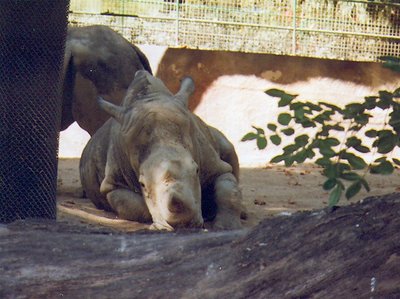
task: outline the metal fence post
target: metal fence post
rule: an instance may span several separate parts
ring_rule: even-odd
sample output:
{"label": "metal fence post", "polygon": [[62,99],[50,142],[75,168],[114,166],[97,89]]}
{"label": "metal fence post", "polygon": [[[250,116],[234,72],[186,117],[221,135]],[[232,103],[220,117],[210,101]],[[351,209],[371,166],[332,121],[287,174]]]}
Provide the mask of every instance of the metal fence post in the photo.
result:
{"label": "metal fence post", "polygon": [[292,55],[296,55],[297,34],[297,30],[296,32],[297,26],[297,0],[293,0],[293,12],[292,10],[293,16],[293,24],[292,41]]}
{"label": "metal fence post", "polygon": [[178,48],[179,44],[179,26],[180,10],[180,5],[179,0],[175,0],[176,2],[176,45]]}

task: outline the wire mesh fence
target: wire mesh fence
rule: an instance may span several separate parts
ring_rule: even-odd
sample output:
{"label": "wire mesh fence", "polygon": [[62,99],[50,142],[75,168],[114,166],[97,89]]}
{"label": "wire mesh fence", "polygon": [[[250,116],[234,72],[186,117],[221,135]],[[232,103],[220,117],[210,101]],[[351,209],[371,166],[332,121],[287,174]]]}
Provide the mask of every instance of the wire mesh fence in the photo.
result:
{"label": "wire mesh fence", "polygon": [[89,0],[85,1],[71,0],[70,22],[77,25],[102,24],[112,27],[121,33],[129,40],[134,43],[205,49],[280,54],[360,61],[376,61],[379,56],[388,55],[398,56],[400,52],[400,4],[390,2],[337,0],[232,0],[135,0],[113,1]]}
{"label": "wire mesh fence", "polygon": [[56,189],[58,136],[61,108],[61,74],[67,23],[68,0],[58,1],[48,0],[28,1],[1,0],[0,5],[0,149],[0,222],[10,222],[17,219],[32,218],[56,218]]}

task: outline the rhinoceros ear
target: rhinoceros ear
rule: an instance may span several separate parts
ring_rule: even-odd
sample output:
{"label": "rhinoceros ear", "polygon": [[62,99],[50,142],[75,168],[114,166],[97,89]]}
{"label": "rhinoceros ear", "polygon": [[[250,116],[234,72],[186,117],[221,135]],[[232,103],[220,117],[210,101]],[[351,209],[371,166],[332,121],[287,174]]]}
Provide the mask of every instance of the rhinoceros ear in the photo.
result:
{"label": "rhinoceros ear", "polygon": [[124,108],[121,107],[113,104],[109,102],[104,100],[102,97],[98,97],[97,100],[100,107],[103,110],[119,122],[122,123],[123,119],[124,112]]}
{"label": "rhinoceros ear", "polygon": [[194,82],[192,78],[187,76],[182,79],[181,82],[180,90],[175,94],[175,98],[179,101],[185,106],[188,107],[188,104],[190,96],[192,95],[195,89],[195,87]]}

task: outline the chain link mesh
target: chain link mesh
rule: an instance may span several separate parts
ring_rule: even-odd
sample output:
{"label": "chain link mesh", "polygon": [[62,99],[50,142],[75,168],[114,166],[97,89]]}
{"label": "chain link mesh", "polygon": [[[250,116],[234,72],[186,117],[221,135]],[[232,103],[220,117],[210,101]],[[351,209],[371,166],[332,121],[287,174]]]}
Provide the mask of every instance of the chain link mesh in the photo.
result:
{"label": "chain link mesh", "polygon": [[0,165],[0,222],[10,222],[17,219],[42,217],[54,219],[56,215],[56,186],[58,137],[61,109],[61,78],[67,22],[67,15],[69,0],[59,0],[21,1],[1,0],[0,5]]}
{"label": "chain link mesh", "polygon": [[400,56],[400,4],[381,1],[345,0],[217,0],[90,0],[85,1],[71,0],[70,22],[77,25],[98,24],[108,25],[123,34],[125,38],[136,44],[150,44],[174,47],[184,47],[196,49],[219,50],[280,54],[359,61],[377,61],[379,56],[387,55]]}

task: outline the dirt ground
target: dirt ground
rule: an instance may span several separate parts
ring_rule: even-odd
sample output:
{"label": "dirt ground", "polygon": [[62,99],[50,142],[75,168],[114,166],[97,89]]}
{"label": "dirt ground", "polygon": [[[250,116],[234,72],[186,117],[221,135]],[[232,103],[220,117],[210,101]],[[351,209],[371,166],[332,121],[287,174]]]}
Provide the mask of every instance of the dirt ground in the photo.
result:
{"label": "dirt ground", "polygon": [[[317,209],[327,206],[328,193],[322,189],[323,178],[320,167],[310,164],[287,168],[283,166],[267,166],[263,168],[242,168],[240,178],[244,204],[247,210],[248,219],[242,223],[246,227],[252,227],[268,216],[277,215],[287,215],[297,211]],[[59,160],[58,179],[58,220],[80,225],[99,225],[123,231],[133,231],[149,227],[147,225],[119,219],[113,214],[98,210],[89,200],[81,197],[82,193],[79,176],[79,159],[68,159],[64,158]],[[368,194],[364,189],[350,202],[356,202],[368,196],[381,195],[400,191],[400,171],[396,170],[393,175],[387,176],[368,175],[367,179],[372,190]],[[343,197],[339,205],[345,205],[350,203]]]}

